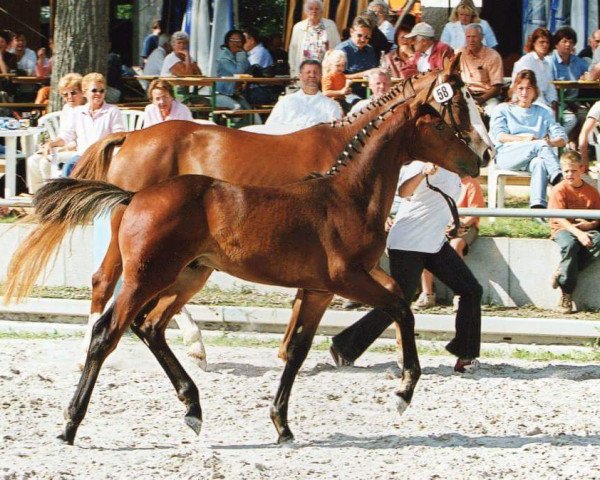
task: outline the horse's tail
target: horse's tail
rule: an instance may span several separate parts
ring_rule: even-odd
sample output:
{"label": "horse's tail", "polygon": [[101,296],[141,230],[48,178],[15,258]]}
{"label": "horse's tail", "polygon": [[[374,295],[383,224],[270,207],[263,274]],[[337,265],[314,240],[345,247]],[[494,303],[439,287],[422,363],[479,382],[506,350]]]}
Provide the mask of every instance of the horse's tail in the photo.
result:
{"label": "horse's tail", "polygon": [[20,245],[11,258],[7,272],[7,281],[4,300],[7,304],[11,299],[22,300],[30,291],[34,283],[48,263],[56,254],[63,238],[79,224],[89,223],[99,214],[107,212],[119,204],[129,204],[134,194],[108,183],[97,181],[60,178],[48,182],[36,192],[33,203],[36,212],[28,218],[28,222],[35,221],[40,222]]}
{"label": "horse's tail", "polygon": [[106,180],[107,173],[112,159],[112,153],[114,148],[123,144],[131,132],[118,132],[109,135],[91,145],[83,154],[77,163],[71,175],[74,178],[93,180]]}

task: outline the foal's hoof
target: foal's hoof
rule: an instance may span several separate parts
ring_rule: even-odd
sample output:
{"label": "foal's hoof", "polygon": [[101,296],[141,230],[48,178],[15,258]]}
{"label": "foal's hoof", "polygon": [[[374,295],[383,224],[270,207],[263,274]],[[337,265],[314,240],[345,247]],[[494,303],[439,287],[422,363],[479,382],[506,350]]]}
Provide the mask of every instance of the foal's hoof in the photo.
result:
{"label": "foal's hoof", "polygon": [[202,342],[195,342],[190,345],[188,349],[187,354],[194,362],[198,367],[204,371],[208,370],[207,369],[207,365],[206,354],[204,346]]}
{"label": "foal's hoof", "polygon": [[405,412],[409,405],[409,404],[399,393],[395,393],[395,401],[397,410],[400,415],[401,415]]}
{"label": "foal's hoof", "polygon": [[195,435],[199,435],[201,430],[202,425],[202,421],[200,418],[193,416],[186,416],[184,419],[185,423],[197,434]]}
{"label": "foal's hoof", "polygon": [[286,426],[280,434],[278,438],[277,443],[281,445],[286,444],[293,442],[294,438],[294,436],[290,429]]}
{"label": "foal's hoof", "polygon": [[56,437],[60,444],[67,444],[72,446],[74,442],[74,434],[70,439],[68,434],[67,436],[67,433],[62,433]]}

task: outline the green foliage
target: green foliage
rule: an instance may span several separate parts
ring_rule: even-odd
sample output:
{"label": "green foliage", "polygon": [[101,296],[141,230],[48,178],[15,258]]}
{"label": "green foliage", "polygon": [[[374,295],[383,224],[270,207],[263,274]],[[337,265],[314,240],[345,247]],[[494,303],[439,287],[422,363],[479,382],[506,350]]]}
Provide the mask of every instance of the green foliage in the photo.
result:
{"label": "green foliage", "polygon": [[254,0],[251,2],[239,2],[239,27],[242,29],[251,27],[257,30],[261,36],[265,37],[274,34],[282,34],[282,27],[284,23],[285,6],[286,2],[283,0]]}

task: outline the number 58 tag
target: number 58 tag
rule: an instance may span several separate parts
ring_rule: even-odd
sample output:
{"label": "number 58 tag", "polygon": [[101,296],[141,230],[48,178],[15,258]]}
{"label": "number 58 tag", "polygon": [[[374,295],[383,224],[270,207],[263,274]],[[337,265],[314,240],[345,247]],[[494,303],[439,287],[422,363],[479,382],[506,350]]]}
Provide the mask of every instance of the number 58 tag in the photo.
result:
{"label": "number 58 tag", "polygon": [[434,88],[433,93],[434,98],[438,103],[442,104],[449,101],[454,95],[453,89],[449,83],[444,83]]}

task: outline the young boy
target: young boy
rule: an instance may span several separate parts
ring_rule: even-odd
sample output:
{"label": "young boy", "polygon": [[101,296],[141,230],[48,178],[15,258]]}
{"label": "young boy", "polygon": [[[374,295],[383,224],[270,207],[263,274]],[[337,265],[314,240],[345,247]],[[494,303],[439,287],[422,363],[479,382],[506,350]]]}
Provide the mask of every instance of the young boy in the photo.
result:
{"label": "young boy", "polygon": [[[556,271],[552,276],[552,287],[561,289],[562,293],[558,309],[563,314],[572,313],[572,295],[576,287],[578,272],[588,266],[593,259],[600,256],[600,220],[570,219],[555,218],[550,220],[551,238],[559,245],[561,253],[561,261]],[[549,205],[549,209],[600,209],[600,192],[582,180],[583,162],[580,154],[574,151],[567,151],[559,159],[564,180],[551,190]]]}

